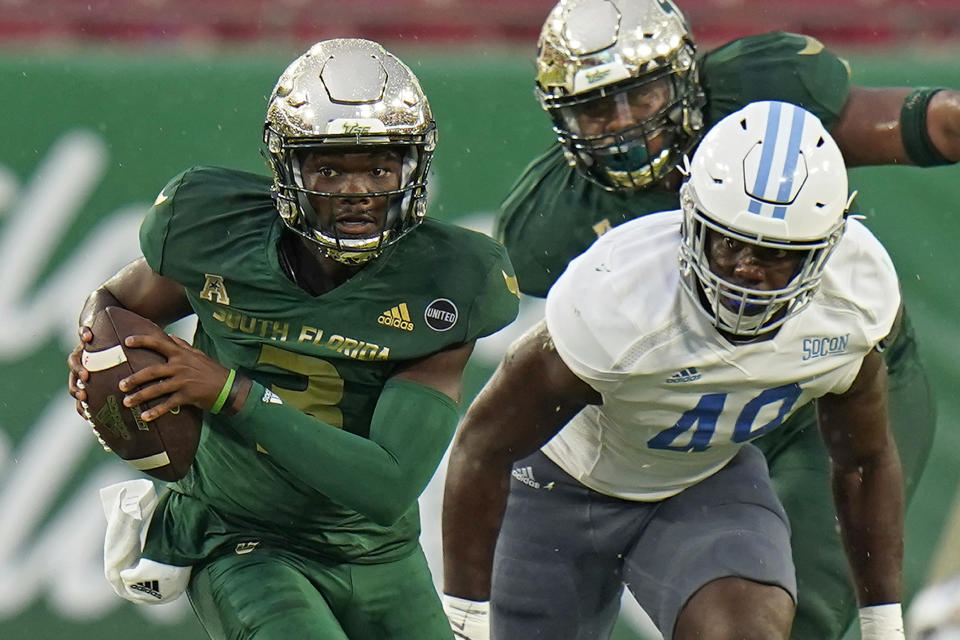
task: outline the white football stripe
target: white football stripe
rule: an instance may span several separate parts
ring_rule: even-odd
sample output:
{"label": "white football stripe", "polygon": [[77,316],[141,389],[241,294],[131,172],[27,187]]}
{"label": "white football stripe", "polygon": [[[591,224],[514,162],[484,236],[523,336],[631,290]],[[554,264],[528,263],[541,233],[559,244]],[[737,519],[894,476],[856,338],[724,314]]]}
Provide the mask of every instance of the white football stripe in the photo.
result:
{"label": "white football stripe", "polygon": [[145,471],[168,465],[171,461],[165,451],[160,453],[146,457],[137,459],[130,459],[126,461],[137,469]]}
{"label": "white football stripe", "polygon": [[127,361],[127,358],[121,345],[116,345],[112,347],[104,350],[92,352],[84,350],[82,356],[82,364],[89,372],[100,371],[111,368]]}

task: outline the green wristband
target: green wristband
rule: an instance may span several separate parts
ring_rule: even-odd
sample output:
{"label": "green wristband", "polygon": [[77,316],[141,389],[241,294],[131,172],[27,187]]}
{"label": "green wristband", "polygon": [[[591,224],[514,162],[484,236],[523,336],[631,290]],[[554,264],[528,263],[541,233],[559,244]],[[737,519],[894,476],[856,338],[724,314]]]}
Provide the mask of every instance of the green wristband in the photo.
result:
{"label": "green wristband", "polygon": [[942,90],[941,88],[920,87],[916,89],[907,96],[902,105],[900,119],[901,139],[908,156],[915,165],[922,167],[942,166],[954,163],[943,156],[933,144],[929,137],[927,121],[927,112],[929,104],[935,94]]}
{"label": "green wristband", "polygon": [[234,382],[236,374],[236,370],[230,369],[230,370],[223,386],[217,398],[210,411],[213,414],[218,414],[223,407],[229,394]]}

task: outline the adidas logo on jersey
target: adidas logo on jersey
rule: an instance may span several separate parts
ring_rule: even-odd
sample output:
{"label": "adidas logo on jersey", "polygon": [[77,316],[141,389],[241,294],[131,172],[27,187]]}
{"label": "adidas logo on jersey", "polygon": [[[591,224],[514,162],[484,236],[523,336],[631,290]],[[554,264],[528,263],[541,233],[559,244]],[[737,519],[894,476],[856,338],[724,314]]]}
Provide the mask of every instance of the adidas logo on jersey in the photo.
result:
{"label": "adidas logo on jersey", "polygon": [[129,588],[133,590],[145,593],[159,600],[162,598],[159,588],[159,580],[148,580],[136,583],[130,585]]}
{"label": "adidas logo on jersey", "polygon": [[554,482],[546,483],[548,484],[542,486],[534,477],[532,466],[522,467],[512,469],[512,476],[517,480],[535,489],[543,488],[550,491],[554,486]]}
{"label": "adidas logo on jersey", "polygon": [[413,331],[414,325],[410,318],[407,305],[406,303],[402,303],[383,312],[378,318],[377,322],[379,324],[407,331]]}
{"label": "adidas logo on jersey", "polygon": [[682,369],[665,380],[667,384],[685,383],[695,381],[701,378],[701,375],[694,366],[689,368]]}

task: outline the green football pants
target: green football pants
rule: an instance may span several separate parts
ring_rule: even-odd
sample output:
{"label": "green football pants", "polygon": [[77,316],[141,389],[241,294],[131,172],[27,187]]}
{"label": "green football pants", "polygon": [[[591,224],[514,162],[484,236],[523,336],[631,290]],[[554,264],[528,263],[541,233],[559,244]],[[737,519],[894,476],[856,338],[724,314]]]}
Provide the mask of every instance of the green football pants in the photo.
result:
{"label": "green football pants", "polygon": [[415,552],[400,560],[379,564],[326,563],[307,559],[286,550],[259,548],[245,555],[223,555],[195,569],[188,590],[191,604],[209,636],[216,640],[452,640],[452,632],[444,614],[422,551],[419,546]]}
{"label": "green football pants", "polygon": [[[835,640],[841,638],[856,615],[857,605],[844,550],[840,538],[830,485],[830,466],[826,451],[815,423],[815,411],[812,404],[803,408],[778,429],[754,442],[766,455],[773,484],[790,519],[791,539],[797,579],[798,601],[791,640]],[[917,355],[915,343],[906,319],[900,336],[885,354],[889,372],[889,417],[901,460],[908,503],[920,478],[931,448],[935,429],[935,409],[927,379]]]}

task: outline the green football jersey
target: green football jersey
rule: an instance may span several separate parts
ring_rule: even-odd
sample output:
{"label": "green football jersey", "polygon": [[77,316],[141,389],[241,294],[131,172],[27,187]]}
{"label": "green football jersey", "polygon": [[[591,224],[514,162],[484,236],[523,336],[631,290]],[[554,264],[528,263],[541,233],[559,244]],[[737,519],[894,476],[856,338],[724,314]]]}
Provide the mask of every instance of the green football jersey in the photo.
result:
{"label": "green football jersey", "polygon": [[[655,188],[636,191],[607,191],[581,176],[567,161],[558,143],[528,166],[503,203],[497,223],[497,236],[507,247],[516,270],[521,291],[543,298],[571,259],[582,253],[605,231],[626,221],[653,212],[676,209],[679,205],[678,193]],[[829,130],[837,122],[849,90],[849,71],[846,63],[828,51],[816,40],[806,36],[777,32],[739,39],[707,54],[701,59],[699,77],[708,99],[704,112],[707,127],[756,100],[776,100],[798,104],[818,116]]]}
{"label": "green football jersey", "polygon": [[[518,289],[505,248],[484,235],[429,218],[338,287],[314,298],[293,283],[281,270],[277,246],[284,228],[270,194],[271,181],[266,177],[218,168],[192,168],[167,184],[140,229],[143,254],[153,270],[182,284],[199,321],[193,344],[217,361],[263,384],[286,403],[332,426],[367,438],[374,409],[386,381],[404,363],[493,333],[513,320],[518,310]],[[228,547],[262,542],[339,560],[377,562],[410,552],[420,530],[416,502],[395,525],[382,526],[309,487],[236,435],[226,418],[205,414],[204,430],[194,466],[161,505],[159,522],[152,525],[147,552],[151,558],[185,566]]]}

